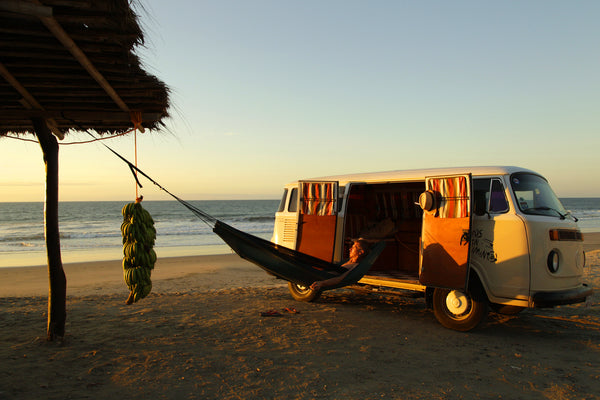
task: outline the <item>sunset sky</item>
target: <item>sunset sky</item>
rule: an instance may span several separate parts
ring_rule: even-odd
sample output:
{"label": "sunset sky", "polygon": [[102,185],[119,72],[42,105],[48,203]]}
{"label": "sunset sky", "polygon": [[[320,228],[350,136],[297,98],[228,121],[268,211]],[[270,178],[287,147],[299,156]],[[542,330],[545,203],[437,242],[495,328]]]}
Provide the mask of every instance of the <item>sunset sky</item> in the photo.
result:
{"label": "sunset sky", "polygon": [[[279,199],[283,184],[296,179],[344,173],[470,165],[520,165],[545,175],[560,197],[600,197],[600,23],[600,1],[447,1],[261,0],[249,1],[145,0],[137,9],[146,39],[146,48],[138,50],[146,69],[171,87],[171,116],[164,130],[138,134],[138,166],[169,190],[185,199]],[[65,145],[60,148],[60,200],[132,200],[136,193],[128,167],[98,143],[81,145]],[[0,139],[0,201],[44,201],[44,166],[39,145],[6,138]],[[134,139],[132,135],[103,142],[133,161]],[[143,197],[153,200],[169,198],[144,180]],[[64,142],[88,140],[87,134],[70,134]]]}

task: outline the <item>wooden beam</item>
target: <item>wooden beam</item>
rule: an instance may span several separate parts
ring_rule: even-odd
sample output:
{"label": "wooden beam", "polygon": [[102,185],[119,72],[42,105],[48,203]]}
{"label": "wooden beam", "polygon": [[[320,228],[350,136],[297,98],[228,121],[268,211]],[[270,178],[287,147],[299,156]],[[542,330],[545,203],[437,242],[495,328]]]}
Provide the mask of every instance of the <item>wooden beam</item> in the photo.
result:
{"label": "wooden beam", "polygon": [[69,36],[53,17],[40,17],[41,21],[79,62],[107,93],[118,106],[121,110],[129,112],[130,111],[128,107],[100,72],[95,67],[85,54]]}
{"label": "wooden beam", "polygon": [[50,17],[53,15],[53,11],[51,7],[44,6],[40,4],[36,4],[25,2],[21,0],[3,0],[0,4],[0,11],[7,11],[19,14],[23,14],[32,16],[43,17]]}
{"label": "wooden beam", "polygon": [[59,184],[59,145],[44,120],[33,118],[32,122],[41,147],[43,152],[46,169],[46,197],[44,211],[44,232],[47,254],[49,285],[47,328],[47,340],[51,341],[63,338],[65,333],[66,311],[66,300],[67,282],[62,263],[60,241],[58,208],[59,204],[58,194]]}
{"label": "wooden beam", "polygon": [[27,90],[26,88],[22,86],[18,80],[7,70],[0,61],[0,73],[10,85],[18,91],[27,101],[30,105],[40,110],[44,109]]}
{"label": "wooden beam", "polygon": [[[36,109],[40,111],[45,111],[44,109],[30,93],[20,83],[4,66],[0,61],[0,73],[9,83],[16,90],[23,96],[24,102],[20,103],[25,106],[25,104]],[[65,139],[64,138],[64,133],[59,130],[57,125],[53,118],[48,118],[46,123],[50,128],[53,133],[61,140]]]}

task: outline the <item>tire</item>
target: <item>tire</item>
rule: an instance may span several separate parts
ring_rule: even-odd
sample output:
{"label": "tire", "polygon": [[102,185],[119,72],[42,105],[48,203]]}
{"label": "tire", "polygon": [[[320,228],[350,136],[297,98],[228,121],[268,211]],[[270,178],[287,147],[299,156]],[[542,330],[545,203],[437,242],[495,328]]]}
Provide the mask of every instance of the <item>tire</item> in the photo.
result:
{"label": "tire", "polygon": [[305,286],[291,282],[288,282],[288,288],[293,298],[298,301],[310,302],[314,301],[319,298],[321,294],[320,290],[315,291]]}
{"label": "tire", "polygon": [[525,307],[506,305],[499,304],[495,303],[491,303],[490,306],[492,311],[499,314],[506,315],[515,315],[519,313],[525,309]]}
{"label": "tire", "polygon": [[485,318],[488,312],[488,307],[487,300],[479,295],[477,300],[468,292],[464,292],[457,290],[435,288],[433,295],[433,308],[435,316],[439,323],[447,328],[459,331],[468,331],[477,327]]}

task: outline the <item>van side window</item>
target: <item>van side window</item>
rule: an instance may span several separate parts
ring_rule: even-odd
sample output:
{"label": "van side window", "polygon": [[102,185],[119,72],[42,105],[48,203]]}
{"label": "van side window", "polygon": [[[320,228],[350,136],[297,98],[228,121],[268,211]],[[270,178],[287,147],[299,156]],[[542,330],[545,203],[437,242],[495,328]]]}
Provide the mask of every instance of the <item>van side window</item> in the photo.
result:
{"label": "van side window", "polygon": [[291,192],[290,199],[288,206],[288,211],[291,212],[297,212],[298,210],[298,190],[297,188],[293,188]]}
{"label": "van side window", "polygon": [[473,179],[473,213],[480,216],[485,214],[487,211],[487,205],[489,193],[491,179],[487,178],[485,179]]}
{"label": "van side window", "polygon": [[286,189],[288,188],[284,189],[283,195],[280,202],[277,212],[281,212],[284,211],[287,197],[288,189]]}
{"label": "van side window", "polygon": [[490,203],[489,211],[495,213],[500,213],[508,211],[508,203],[505,194],[505,190],[504,186],[501,181],[497,179],[492,179]]}
{"label": "van side window", "polygon": [[473,179],[473,195],[474,199],[473,210],[474,214],[482,216],[487,213],[502,213],[508,211],[508,205],[503,184],[499,179],[483,178],[481,179]]}

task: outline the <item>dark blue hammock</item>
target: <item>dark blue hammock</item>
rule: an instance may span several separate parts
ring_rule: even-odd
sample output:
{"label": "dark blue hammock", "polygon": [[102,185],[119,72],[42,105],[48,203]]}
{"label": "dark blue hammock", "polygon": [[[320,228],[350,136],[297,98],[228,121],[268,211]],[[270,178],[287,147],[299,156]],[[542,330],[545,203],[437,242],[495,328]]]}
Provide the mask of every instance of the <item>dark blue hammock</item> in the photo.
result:
{"label": "dark blue hammock", "polygon": [[[333,278],[345,273],[347,269],[336,264],[329,263],[320,259],[273,243],[263,239],[238,230],[222,222],[217,220],[213,229],[239,256],[257,265],[269,273],[285,280],[308,287],[314,282]],[[340,284],[325,288],[331,289],[356,283],[369,269],[383,250],[386,243],[382,241],[374,245],[367,254],[344,278]]]}
{"label": "dark blue hammock", "polygon": [[[285,280],[304,286],[310,286],[313,282],[333,278],[347,272],[346,268],[288,248],[238,230],[220,221],[170,192],[114,150],[102,143],[108,149],[128,165],[139,187],[142,187],[136,174],[138,172],[191,211],[199,218],[208,225],[241,257],[257,265],[269,273]],[[386,243],[382,241],[374,245],[369,252],[345,277],[338,285],[326,287],[330,289],[346,286],[357,282],[369,269],[383,250]],[[90,136],[95,137],[89,131]]]}

